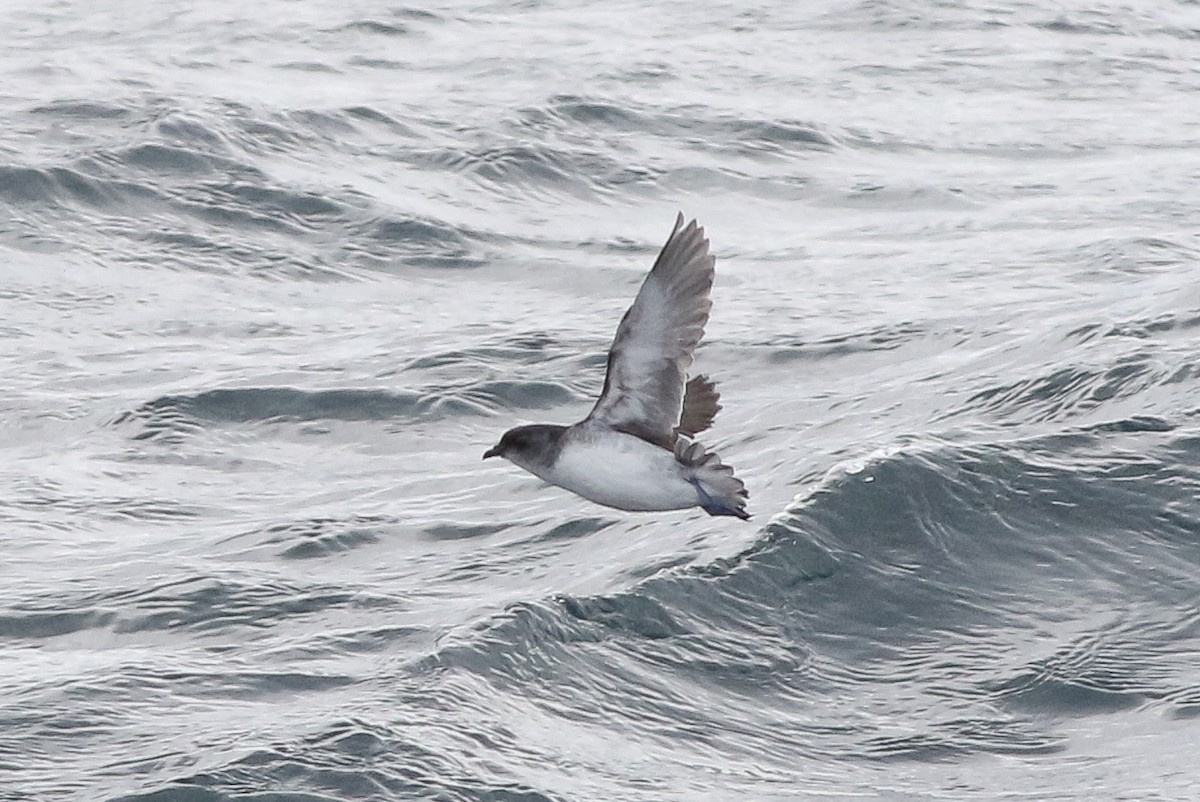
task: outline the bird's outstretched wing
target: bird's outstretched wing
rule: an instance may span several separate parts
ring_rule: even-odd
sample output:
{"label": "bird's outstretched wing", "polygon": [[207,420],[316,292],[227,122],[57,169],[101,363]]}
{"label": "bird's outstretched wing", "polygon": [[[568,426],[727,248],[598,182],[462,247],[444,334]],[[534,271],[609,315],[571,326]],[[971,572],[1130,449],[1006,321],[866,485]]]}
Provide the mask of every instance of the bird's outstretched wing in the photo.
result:
{"label": "bird's outstretched wing", "polygon": [[713,281],[715,261],[701,227],[694,220],[684,225],[684,217],[679,213],[672,232],[633,303],[621,321],[609,353],[604,390],[586,421],[625,432],[670,449],[676,441],[676,428],[681,422],[686,375],[693,359],[693,352],[702,336],[711,306],[709,295]]}

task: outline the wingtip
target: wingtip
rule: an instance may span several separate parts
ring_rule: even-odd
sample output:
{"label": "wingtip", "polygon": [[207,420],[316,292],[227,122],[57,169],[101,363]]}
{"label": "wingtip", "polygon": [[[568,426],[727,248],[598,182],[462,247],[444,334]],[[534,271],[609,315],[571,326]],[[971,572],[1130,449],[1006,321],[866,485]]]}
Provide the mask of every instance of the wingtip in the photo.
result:
{"label": "wingtip", "polygon": [[668,239],[668,243],[677,237],[696,243],[707,253],[707,259],[711,269],[715,264],[715,257],[709,252],[710,244],[704,227],[700,225],[697,218],[686,220],[681,210],[677,215],[673,231]]}
{"label": "wingtip", "polygon": [[689,220],[685,215],[683,211],[679,209],[676,216],[673,228],[672,235],[680,231],[681,229],[694,228],[701,232],[702,237],[704,228],[699,224],[698,219],[694,217]]}

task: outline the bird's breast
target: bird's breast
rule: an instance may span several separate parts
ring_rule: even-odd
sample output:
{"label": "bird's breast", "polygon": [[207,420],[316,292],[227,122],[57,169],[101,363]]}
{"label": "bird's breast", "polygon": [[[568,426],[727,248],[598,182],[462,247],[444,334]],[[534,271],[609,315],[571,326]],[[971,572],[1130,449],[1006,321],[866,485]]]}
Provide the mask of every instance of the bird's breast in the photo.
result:
{"label": "bird's breast", "polygon": [[681,509],[697,505],[698,499],[695,489],[682,474],[673,453],[632,436],[619,433],[604,434],[575,438],[565,442],[555,463],[543,478],[552,483],[599,504],[630,511],[648,511]]}

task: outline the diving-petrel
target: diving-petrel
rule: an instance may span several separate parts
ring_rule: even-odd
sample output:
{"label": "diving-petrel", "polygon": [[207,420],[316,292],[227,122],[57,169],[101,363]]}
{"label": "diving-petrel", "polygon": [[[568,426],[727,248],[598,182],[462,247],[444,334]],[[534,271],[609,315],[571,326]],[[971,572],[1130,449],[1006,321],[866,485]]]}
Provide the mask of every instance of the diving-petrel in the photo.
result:
{"label": "diving-petrel", "polygon": [[730,467],[692,438],[710,426],[721,407],[715,385],[703,375],[688,380],[687,373],[709,316],[715,261],[702,228],[678,215],[672,232],[632,304],[620,322],[608,356],[605,383],[598,401],[585,419],[573,425],[533,424],[510,429],[483,457],[500,456],[544,480],[602,505],[629,511],[659,511],[701,507],[710,515],[728,515],[748,520],[746,489]]}

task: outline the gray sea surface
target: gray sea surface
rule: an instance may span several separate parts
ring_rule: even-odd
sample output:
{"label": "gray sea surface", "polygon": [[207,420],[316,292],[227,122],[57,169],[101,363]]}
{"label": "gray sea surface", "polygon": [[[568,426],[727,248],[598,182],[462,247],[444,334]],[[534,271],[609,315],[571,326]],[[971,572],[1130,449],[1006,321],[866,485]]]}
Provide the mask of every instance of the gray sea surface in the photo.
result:
{"label": "gray sea surface", "polygon": [[[364,1],[156,3],[60,0],[3,6],[0,89],[0,799],[48,802],[750,800],[1198,800],[1200,784],[1200,5],[1190,2],[816,0],[786,3]],[[593,505],[480,454],[510,425],[579,420],[601,386],[608,342],[679,209],[705,226],[718,261],[713,315],[695,367],[718,380],[725,409],[703,439],[751,489],[751,524],[690,511],[633,515]]]}

